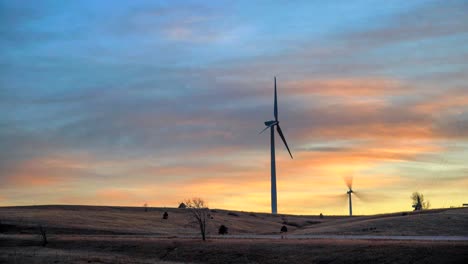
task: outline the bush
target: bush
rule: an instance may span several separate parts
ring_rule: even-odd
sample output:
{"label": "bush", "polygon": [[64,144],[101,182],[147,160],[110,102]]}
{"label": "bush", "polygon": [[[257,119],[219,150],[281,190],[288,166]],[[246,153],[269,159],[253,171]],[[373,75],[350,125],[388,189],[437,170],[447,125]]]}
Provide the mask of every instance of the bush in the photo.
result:
{"label": "bush", "polygon": [[166,212],[164,212],[163,217],[163,219],[168,219],[168,213]]}
{"label": "bush", "polygon": [[288,230],[286,226],[284,225],[282,226],[280,231],[283,233],[288,232]]}
{"label": "bush", "polygon": [[227,234],[228,232],[228,228],[224,225],[222,225],[219,227],[218,234],[223,235]]}

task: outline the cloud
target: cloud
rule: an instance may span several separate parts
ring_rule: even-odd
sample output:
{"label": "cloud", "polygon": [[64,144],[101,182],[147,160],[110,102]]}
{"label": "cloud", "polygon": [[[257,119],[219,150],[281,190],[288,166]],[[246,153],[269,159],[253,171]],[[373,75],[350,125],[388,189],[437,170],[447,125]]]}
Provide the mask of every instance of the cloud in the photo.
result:
{"label": "cloud", "polygon": [[354,32],[348,35],[350,42],[362,43],[374,45],[387,45],[395,43],[411,41],[422,41],[427,39],[440,38],[455,35],[460,35],[468,32],[468,21],[465,11],[468,7],[467,3],[463,1],[453,1],[449,3],[437,1],[423,6],[420,6],[393,17],[386,23],[382,26],[377,26],[373,29],[358,32]]}
{"label": "cloud", "polygon": [[396,80],[392,79],[376,78],[345,78],[341,79],[324,79],[291,81],[285,83],[284,86],[288,88],[288,94],[297,94],[302,96],[307,95],[336,96],[351,96],[356,97],[361,96],[374,97],[403,94],[410,92],[410,88],[405,87]]}
{"label": "cloud", "polygon": [[[147,201],[154,205],[173,204],[187,196],[205,196],[216,207],[269,211],[269,137],[258,133],[272,116],[273,75],[277,74],[281,124],[295,157],[292,161],[277,140],[278,176],[283,202],[287,202],[289,212],[308,212],[300,208],[305,200],[317,200],[313,205],[322,210],[320,197],[309,192],[312,186],[326,190],[324,194],[342,191],[342,175],[354,172],[362,181],[361,188],[383,188],[392,183],[392,191],[400,194],[409,190],[404,180],[417,178],[426,172],[406,169],[403,164],[411,164],[419,168],[438,165],[440,157],[449,160],[448,166],[458,166],[453,155],[466,156],[461,139],[466,138],[466,70],[464,42],[464,3],[456,2],[445,5],[433,4],[422,5],[403,14],[374,19],[345,32],[339,26],[324,36],[302,34],[299,40],[278,31],[276,38],[267,32],[254,31],[264,38],[281,39],[267,47],[245,38],[237,28],[257,28],[255,21],[224,12],[229,8],[194,6],[118,6],[116,11],[96,16],[77,28],[76,41],[71,42],[57,31],[72,32],[67,23],[53,23],[66,28],[51,27],[54,15],[37,18],[32,15],[18,15],[16,24],[22,27],[37,20],[59,38],[33,42],[25,38],[22,42],[32,45],[17,55],[3,52],[1,91],[0,109],[5,114],[0,121],[0,141],[2,145],[0,177],[8,190],[6,203],[26,203],[38,197],[40,201],[62,201],[92,204],[98,202],[139,205]],[[22,33],[43,34],[32,29],[20,32],[11,27],[6,34]],[[45,193],[46,188],[57,188],[55,195]],[[451,173],[448,181],[459,174]]]}

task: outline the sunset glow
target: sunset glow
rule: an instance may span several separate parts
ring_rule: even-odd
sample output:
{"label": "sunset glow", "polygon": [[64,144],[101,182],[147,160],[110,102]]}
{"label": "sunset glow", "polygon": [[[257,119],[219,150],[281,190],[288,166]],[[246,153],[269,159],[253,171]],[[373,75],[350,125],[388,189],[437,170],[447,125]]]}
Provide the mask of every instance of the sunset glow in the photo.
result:
{"label": "sunset glow", "polygon": [[369,214],[411,210],[411,192],[422,192],[433,208],[459,206],[468,201],[468,3],[464,1],[383,1],[376,5],[370,1],[260,1],[255,5],[248,1],[0,1],[0,205],[74,204],[176,207],[180,201],[190,197],[203,197],[211,208],[270,212],[270,153],[268,133],[257,135],[273,115],[273,77],[277,76],[281,125],[295,159],[291,158],[277,136],[278,213],[343,215],[348,213],[344,177],[354,176],[354,190],[369,199],[354,199],[354,214]]}

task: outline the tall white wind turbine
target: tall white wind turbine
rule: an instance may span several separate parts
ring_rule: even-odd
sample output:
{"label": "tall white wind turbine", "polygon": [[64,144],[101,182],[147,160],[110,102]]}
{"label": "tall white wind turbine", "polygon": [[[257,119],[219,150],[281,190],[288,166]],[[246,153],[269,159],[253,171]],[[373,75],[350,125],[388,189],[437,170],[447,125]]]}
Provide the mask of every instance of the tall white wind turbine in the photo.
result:
{"label": "tall white wind turbine", "polygon": [[260,134],[269,128],[270,128],[271,134],[270,132],[271,138],[271,202],[272,214],[277,214],[277,199],[276,178],[275,152],[275,126],[277,131],[285,145],[292,159],[293,158],[285,138],[281,129],[279,125],[278,116],[277,95],[276,80],[276,76],[274,79],[274,120],[264,122],[266,128],[261,131]]}

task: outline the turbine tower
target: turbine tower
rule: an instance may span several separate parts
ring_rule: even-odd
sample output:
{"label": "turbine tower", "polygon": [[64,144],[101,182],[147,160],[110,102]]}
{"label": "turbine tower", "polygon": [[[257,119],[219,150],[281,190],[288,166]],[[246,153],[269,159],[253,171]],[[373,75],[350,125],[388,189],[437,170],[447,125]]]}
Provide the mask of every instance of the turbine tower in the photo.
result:
{"label": "turbine tower", "polygon": [[369,194],[364,194],[364,195],[360,192],[358,193],[354,191],[352,187],[353,183],[353,176],[349,176],[344,178],[346,184],[348,188],[348,190],[346,193],[348,197],[349,205],[349,215],[352,216],[352,196],[354,196],[358,198],[363,201],[369,201],[371,196],[367,195]]}
{"label": "turbine tower", "polygon": [[278,117],[277,94],[276,81],[276,77],[274,77],[274,120],[264,122],[266,128],[261,131],[260,134],[269,128],[270,128],[271,144],[271,202],[272,214],[277,214],[277,199],[276,176],[275,152],[275,130],[275,126],[277,131],[285,145],[292,159],[293,158],[285,138],[281,129],[279,125]]}
{"label": "turbine tower", "polygon": [[352,198],[351,194],[355,192],[352,189],[353,177],[346,177],[345,180],[346,186],[347,184],[348,189],[347,193],[349,202],[349,215],[352,216]]}

